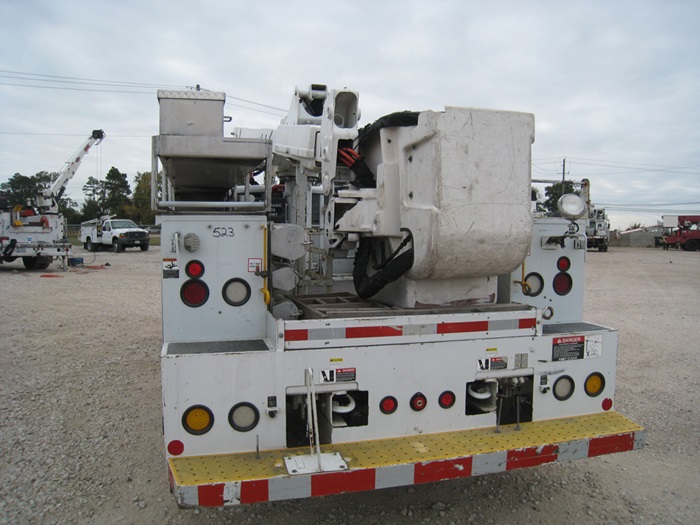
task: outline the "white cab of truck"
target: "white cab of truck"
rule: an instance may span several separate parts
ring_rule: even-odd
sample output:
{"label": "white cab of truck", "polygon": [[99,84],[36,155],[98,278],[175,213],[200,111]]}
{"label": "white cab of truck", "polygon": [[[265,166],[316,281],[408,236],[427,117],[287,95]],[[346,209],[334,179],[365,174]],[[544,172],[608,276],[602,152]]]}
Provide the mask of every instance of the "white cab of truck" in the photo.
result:
{"label": "white cab of truck", "polygon": [[100,247],[111,246],[114,252],[118,253],[130,247],[138,247],[143,251],[147,251],[149,247],[150,235],[148,231],[138,226],[135,222],[130,219],[118,219],[109,217],[83,222],[81,225],[79,240],[83,243],[84,248],[89,251],[97,251]]}

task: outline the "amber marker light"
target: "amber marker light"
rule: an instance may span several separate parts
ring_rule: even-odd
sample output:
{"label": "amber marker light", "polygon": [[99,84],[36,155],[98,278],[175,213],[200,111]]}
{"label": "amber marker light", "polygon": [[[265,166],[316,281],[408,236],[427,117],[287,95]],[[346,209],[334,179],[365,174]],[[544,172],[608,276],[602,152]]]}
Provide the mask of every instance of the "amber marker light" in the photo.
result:
{"label": "amber marker light", "polygon": [[194,405],[186,410],[182,418],[182,423],[185,430],[189,433],[195,435],[200,435],[204,434],[210,430],[214,423],[214,417],[210,409],[203,405]]}

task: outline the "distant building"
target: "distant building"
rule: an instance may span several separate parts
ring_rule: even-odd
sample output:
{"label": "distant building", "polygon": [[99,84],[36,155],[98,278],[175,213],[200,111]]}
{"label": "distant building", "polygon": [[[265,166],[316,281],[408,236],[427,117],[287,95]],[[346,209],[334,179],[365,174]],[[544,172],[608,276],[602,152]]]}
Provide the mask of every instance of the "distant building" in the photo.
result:
{"label": "distant building", "polygon": [[663,227],[659,225],[658,226],[646,227],[621,232],[617,229],[610,233],[609,245],[620,247],[654,247],[659,246],[659,241],[663,233]]}

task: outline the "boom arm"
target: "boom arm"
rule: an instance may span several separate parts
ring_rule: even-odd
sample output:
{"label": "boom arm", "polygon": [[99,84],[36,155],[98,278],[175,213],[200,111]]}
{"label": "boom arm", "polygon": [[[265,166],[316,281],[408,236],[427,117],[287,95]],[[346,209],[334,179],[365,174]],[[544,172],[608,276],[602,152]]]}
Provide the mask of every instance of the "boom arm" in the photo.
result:
{"label": "boom arm", "polygon": [[46,213],[58,213],[58,202],[64,192],[68,182],[70,181],[79,167],[84,157],[93,145],[100,144],[107,134],[102,130],[93,130],[90,136],[81,146],[76,154],[66,163],[59,176],[51,187],[39,195],[37,204],[39,208],[44,208]]}

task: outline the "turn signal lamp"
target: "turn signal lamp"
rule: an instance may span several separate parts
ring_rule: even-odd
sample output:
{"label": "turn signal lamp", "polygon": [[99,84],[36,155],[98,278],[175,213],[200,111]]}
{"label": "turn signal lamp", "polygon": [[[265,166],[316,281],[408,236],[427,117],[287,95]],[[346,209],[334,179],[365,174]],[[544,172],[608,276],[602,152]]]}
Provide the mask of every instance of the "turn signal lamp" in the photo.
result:
{"label": "turn signal lamp", "polygon": [[584,389],[587,395],[591,397],[595,397],[601,394],[604,389],[605,385],[605,380],[603,375],[598,372],[594,372],[587,377],[584,384]]}
{"label": "turn signal lamp", "polygon": [[198,279],[190,279],[182,285],[180,293],[182,301],[188,306],[193,307],[198,307],[204,304],[207,300],[209,296],[209,290],[207,284]]}
{"label": "turn signal lamp", "polygon": [[553,288],[556,293],[561,296],[568,294],[571,290],[573,286],[573,281],[571,277],[568,273],[561,272],[556,274],[553,280]]}
{"label": "turn signal lamp", "polygon": [[189,433],[195,435],[200,435],[204,434],[210,430],[214,423],[214,417],[210,409],[202,405],[194,405],[186,410],[182,418],[182,423],[185,430]]}

